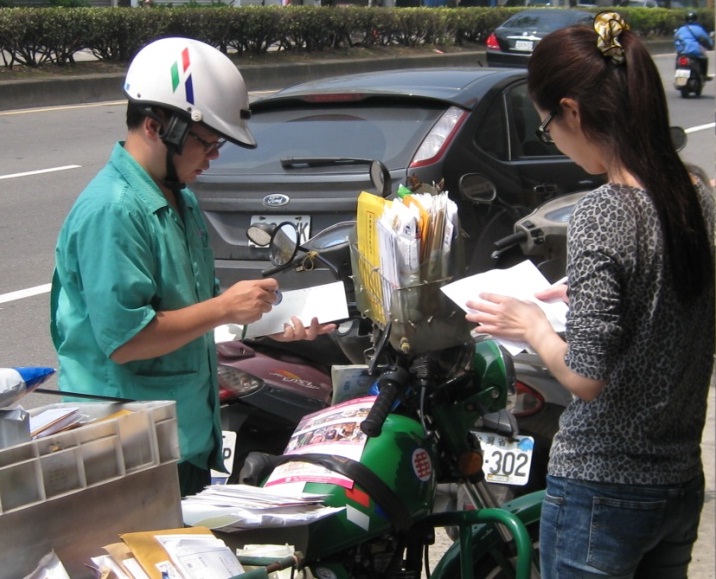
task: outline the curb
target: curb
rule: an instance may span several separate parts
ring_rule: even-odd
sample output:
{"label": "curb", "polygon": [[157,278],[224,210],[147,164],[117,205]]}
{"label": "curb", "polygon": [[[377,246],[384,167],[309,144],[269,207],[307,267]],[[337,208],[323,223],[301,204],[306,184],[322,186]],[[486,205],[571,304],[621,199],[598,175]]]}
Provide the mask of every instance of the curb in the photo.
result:
{"label": "curb", "polygon": [[[250,91],[273,90],[330,76],[404,68],[428,68],[446,66],[483,66],[485,52],[485,50],[456,53],[438,53],[427,55],[325,61],[298,63],[267,65],[241,65],[240,69]],[[49,77],[45,79],[17,80],[0,81],[0,111],[121,100],[126,99],[122,89],[124,73]],[[645,42],[652,53],[673,51],[672,39],[661,39]]]}
{"label": "curb", "polygon": [[[482,66],[485,51],[370,59],[344,60],[268,65],[248,65],[239,67],[250,91],[273,90],[308,81],[336,75],[403,68],[423,68],[445,66]],[[122,89],[124,73],[53,77],[42,79],[0,81],[0,111],[120,100],[126,99]]]}

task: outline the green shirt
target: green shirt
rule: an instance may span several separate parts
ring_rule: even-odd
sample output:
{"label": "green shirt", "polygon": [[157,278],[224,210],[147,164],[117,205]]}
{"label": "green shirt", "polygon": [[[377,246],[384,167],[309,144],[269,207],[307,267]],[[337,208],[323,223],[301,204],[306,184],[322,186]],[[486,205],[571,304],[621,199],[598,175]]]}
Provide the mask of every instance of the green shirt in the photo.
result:
{"label": "green shirt", "polygon": [[177,195],[179,211],[174,210],[145,170],[117,143],[109,161],[77,199],[60,232],[56,248],[56,267],[52,287],[52,333],[59,360],[59,388],[63,390],[142,400],[176,400],[181,457],[201,468],[222,468],[216,356],[213,333],[208,333],[173,352],[159,357],[120,365],[110,359],[111,354],[141,331],[155,317],[156,312],[180,309],[216,296],[219,288],[214,276],[213,253],[208,244],[208,233],[194,195],[186,188]]}

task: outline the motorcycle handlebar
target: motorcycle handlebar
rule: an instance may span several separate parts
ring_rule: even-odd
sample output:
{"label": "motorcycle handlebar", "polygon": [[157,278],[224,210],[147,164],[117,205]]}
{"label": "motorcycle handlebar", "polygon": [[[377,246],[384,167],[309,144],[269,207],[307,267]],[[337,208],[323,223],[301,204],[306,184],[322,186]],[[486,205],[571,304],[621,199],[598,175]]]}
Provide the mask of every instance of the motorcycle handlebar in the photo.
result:
{"label": "motorcycle handlebar", "polygon": [[525,240],[527,236],[526,232],[521,230],[514,233],[498,240],[494,242],[494,246],[498,249],[504,249],[517,244]]}
{"label": "motorcycle handlebar", "polygon": [[408,383],[409,377],[407,371],[399,367],[386,372],[379,378],[378,383],[380,390],[378,395],[366,418],[360,424],[361,431],[368,437],[377,437],[381,434],[383,425],[393,405],[398,398],[402,387]]}
{"label": "motorcycle handlebar", "polygon": [[512,247],[517,245],[527,239],[527,233],[524,231],[519,231],[510,235],[509,235],[494,242],[495,249],[491,254],[491,258],[494,260],[498,260],[501,256],[501,255]]}

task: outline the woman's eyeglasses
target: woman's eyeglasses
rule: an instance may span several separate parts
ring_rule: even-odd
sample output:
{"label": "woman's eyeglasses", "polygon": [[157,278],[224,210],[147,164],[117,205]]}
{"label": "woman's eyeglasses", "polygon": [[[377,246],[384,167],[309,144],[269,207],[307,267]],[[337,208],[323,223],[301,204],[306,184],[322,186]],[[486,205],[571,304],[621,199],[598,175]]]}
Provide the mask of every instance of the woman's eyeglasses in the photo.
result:
{"label": "woman's eyeglasses", "polygon": [[190,130],[187,134],[200,143],[203,147],[206,155],[212,154],[218,151],[227,142],[226,139],[221,138],[213,142],[209,142]]}
{"label": "woman's eyeglasses", "polygon": [[535,132],[536,136],[545,144],[554,144],[553,140],[548,129],[548,126],[553,119],[558,113],[560,109],[555,109],[548,115],[540,125]]}

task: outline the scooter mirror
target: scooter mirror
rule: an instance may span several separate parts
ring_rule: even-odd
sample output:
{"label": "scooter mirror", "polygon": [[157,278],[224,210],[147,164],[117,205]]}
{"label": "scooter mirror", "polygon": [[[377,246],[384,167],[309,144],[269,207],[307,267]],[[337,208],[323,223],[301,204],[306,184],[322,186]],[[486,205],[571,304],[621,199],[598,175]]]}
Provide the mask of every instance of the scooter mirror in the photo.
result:
{"label": "scooter mirror", "polygon": [[459,181],[459,190],[461,195],[467,200],[474,204],[489,204],[496,200],[497,195],[497,191],[493,182],[481,174],[475,173],[471,174],[466,174],[461,177]]}
{"label": "scooter mirror", "polygon": [[671,137],[673,145],[676,151],[682,151],[686,145],[687,141],[687,136],[685,130],[681,127],[676,126],[672,126],[670,129]]}
{"label": "scooter mirror", "polygon": [[247,236],[251,242],[260,247],[267,247],[271,241],[272,233],[271,228],[260,225],[253,225],[247,229]]}
{"label": "scooter mirror", "polygon": [[383,198],[387,198],[391,193],[391,180],[389,171],[385,165],[379,161],[375,160],[370,163],[370,178],[373,185]]}
{"label": "scooter mirror", "polygon": [[283,266],[289,263],[294,259],[299,247],[297,230],[293,223],[289,222],[283,222],[276,228],[271,236],[270,245],[270,259],[273,264],[277,266]]}

